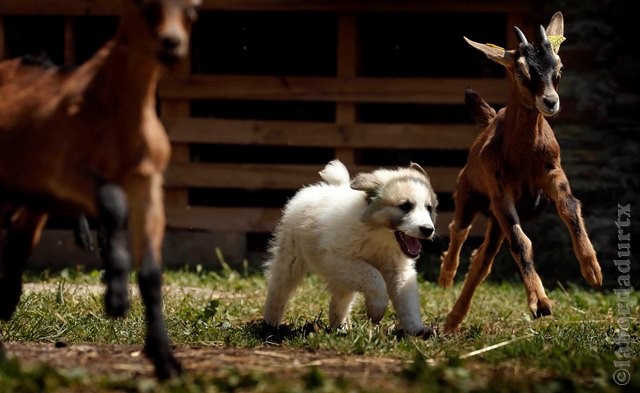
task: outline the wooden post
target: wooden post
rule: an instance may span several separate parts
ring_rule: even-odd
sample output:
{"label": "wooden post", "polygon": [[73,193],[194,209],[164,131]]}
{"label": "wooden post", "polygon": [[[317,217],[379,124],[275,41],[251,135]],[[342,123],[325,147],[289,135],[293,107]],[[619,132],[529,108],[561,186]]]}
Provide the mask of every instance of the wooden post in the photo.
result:
{"label": "wooden post", "polygon": [[[162,118],[182,117],[190,117],[190,105],[188,100],[183,100],[165,99],[160,102],[160,110]],[[188,204],[188,190],[174,188],[174,189],[165,189],[165,203],[167,207],[185,208]],[[188,163],[190,159],[188,143],[172,143],[171,161],[169,165],[180,163]],[[191,63],[191,57],[189,56],[180,63],[180,65],[167,77],[176,76],[186,76],[190,73]]]}
{"label": "wooden post", "polygon": [[71,65],[76,63],[75,54],[75,48],[73,22],[73,17],[66,15],[64,25],[64,56],[63,61],[65,65]]}
{"label": "wooden post", "polygon": [[4,23],[4,19],[1,15],[0,18],[0,60],[3,60],[8,56],[6,46],[5,32]]}
{"label": "wooden post", "polygon": [[[350,78],[355,77],[357,72],[357,27],[355,14],[346,13],[339,14],[338,29],[337,77]],[[341,125],[348,125],[356,123],[356,103],[350,103],[338,102],[336,105],[336,122]],[[347,167],[355,165],[355,152],[353,148],[346,148],[338,147],[336,150],[336,158],[340,159]]]}

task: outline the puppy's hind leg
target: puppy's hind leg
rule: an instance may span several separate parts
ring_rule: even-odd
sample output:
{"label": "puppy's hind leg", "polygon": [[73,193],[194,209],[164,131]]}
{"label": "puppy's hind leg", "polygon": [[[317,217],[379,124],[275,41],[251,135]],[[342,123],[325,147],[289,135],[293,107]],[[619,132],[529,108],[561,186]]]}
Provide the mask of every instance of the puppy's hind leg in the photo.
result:
{"label": "puppy's hind leg", "polygon": [[349,317],[356,292],[336,286],[330,286],[329,290],[331,294],[331,298],[329,310],[330,329],[336,329],[342,327],[348,327],[349,321]]}
{"label": "puppy's hind leg", "polygon": [[384,279],[379,271],[367,262],[360,260],[341,261],[332,263],[327,263],[323,276],[330,284],[330,288],[332,295],[330,317],[331,328],[337,328],[348,318],[353,298],[349,293],[356,292],[363,293],[368,317],[376,324],[380,322],[386,311],[388,300]]}
{"label": "puppy's hind leg", "polygon": [[281,323],[287,302],[303,278],[306,272],[306,268],[304,263],[299,256],[285,252],[276,251],[273,255],[272,259],[267,262],[268,292],[265,304],[263,317],[265,322],[269,325],[277,327]]}

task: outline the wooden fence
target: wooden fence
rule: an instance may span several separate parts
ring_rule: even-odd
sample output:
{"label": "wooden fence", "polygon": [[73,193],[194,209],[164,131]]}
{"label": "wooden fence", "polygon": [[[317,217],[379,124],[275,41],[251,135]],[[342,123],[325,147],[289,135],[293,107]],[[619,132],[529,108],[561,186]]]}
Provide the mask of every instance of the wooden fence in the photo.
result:
{"label": "wooden fence", "polygon": [[[335,23],[335,70],[323,75],[215,72],[201,73],[190,58],[162,80],[159,89],[159,112],[172,140],[173,154],[166,180],[166,200],[169,234],[183,230],[209,231],[223,236],[215,239],[235,244],[235,249],[226,249],[231,260],[247,255],[247,235],[260,234],[263,241],[279,219],[282,203],[299,187],[319,180],[317,173],[325,162],[299,162],[267,158],[260,162],[244,162],[200,159],[193,149],[208,149],[210,156],[247,147],[249,156],[256,148],[276,148],[277,154],[287,157],[289,149],[301,155],[319,148],[342,160],[352,172],[371,169],[386,164],[385,160],[376,161],[376,152],[400,151],[400,158],[410,158],[417,162],[433,154],[444,159],[435,163],[427,160],[426,169],[443,203],[436,229],[445,235],[451,218],[451,196],[462,161],[448,160],[449,155],[463,157],[477,133],[469,117],[459,111],[447,115],[447,108],[462,106],[464,88],[471,86],[496,107],[506,101],[506,83],[495,71],[470,73],[466,76],[447,75],[446,69],[433,75],[363,72],[362,58],[364,37],[362,18],[386,16],[402,20],[403,15],[442,15],[453,20],[460,14],[477,25],[475,35],[482,34],[482,21],[489,16],[502,22],[496,42],[514,48],[515,42],[512,26],[517,25],[530,32],[531,1],[436,1],[204,0],[201,16],[250,13],[268,18],[272,15],[322,13]],[[90,16],[117,16],[119,2],[110,0],[3,0],[0,4],[0,58],[11,54],[11,41],[5,32],[7,23],[17,16],[54,16],[62,18],[63,62],[72,63],[78,58],[75,46],[78,41],[75,21]],[[238,116],[198,116],[194,107],[197,102],[244,104],[258,102],[327,104],[334,115],[321,121],[295,118],[264,119]],[[446,108],[437,122],[403,120],[364,120],[362,115],[368,104],[372,113],[390,106],[413,106],[413,113],[424,108]],[[451,38],[444,32],[423,39],[436,45],[430,61],[445,63],[451,58],[477,65],[482,55],[471,49],[444,51],[437,41]],[[60,253],[68,252],[68,236],[59,231],[50,231],[48,244]],[[257,201],[233,203],[237,190],[257,192]],[[259,191],[280,193],[279,204],[272,202],[261,205]],[[190,262],[189,250],[179,247],[169,259]],[[195,50],[206,51],[208,36],[194,37]],[[196,201],[197,190],[209,191],[206,204]],[[224,193],[231,202],[216,203],[216,193]],[[475,225],[474,235],[482,234],[482,225]],[[362,159],[371,150],[373,158]],[[484,36],[469,36],[482,41]],[[47,258],[57,254],[46,251]]]}

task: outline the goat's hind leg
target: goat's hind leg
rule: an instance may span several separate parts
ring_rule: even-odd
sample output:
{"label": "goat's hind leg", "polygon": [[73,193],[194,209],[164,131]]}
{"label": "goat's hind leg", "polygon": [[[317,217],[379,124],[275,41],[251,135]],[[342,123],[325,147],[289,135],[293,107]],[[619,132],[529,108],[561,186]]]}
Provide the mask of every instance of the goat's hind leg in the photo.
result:
{"label": "goat's hind leg", "polygon": [[449,224],[450,236],[450,241],[448,249],[442,256],[441,261],[441,266],[438,284],[445,288],[451,287],[459,265],[460,252],[463,245],[469,234],[473,220],[477,212],[474,204],[469,193],[463,176],[460,176],[460,182],[454,196],[455,207],[454,220]]}
{"label": "goat's hind leg", "polygon": [[7,232],[0,250],[0,320],[9,320],[13,314],[21,297],[22,287],[22,274],[33,247],[39,240],[40,235],[46,221],[47,215],[43,213],[34,212],[23,207],[13,212],[7,223]]}
{"label": "goat's hind leg", "polygon": [[130,257],[126,247],[125,229],[127,217],[127,197],[121,187],[113,184],[106,184],[99,187],[98,194],[99,223],[103,227],[104,241],[100,253],[104,264],[105,272],[104,279],[107,287],[105,295],[105,311],[108,316],[115,317],[124,317],[129,309],[128,284],[128,275],[131,266]]}
{"label": "goat's hind leg", "polygon": [[456,330],[469,311],[471,301],[475,291],[479,284],[486,278],[490,271],[495,257],[499,250],[504,239],[504,235],[500,227],[494,218],[490,218],[487,225],[485,237],[483,244],[473,254],[470,268],[464,282],[462,290],[452,309],[448,315],[444,331],[449,332]]}
{"label": "goat's hind leg", "polygon": [[503,231],[508,238],[511,253],[521,272],[523,279],[528,301],[528,306],[531,313],[534,318],[549,315],[551,314],[552,304],[546,294],[541,280],[535,269],[533,257],[533,251],[531,241],[522,230],[512,197],[508,193],[500,197],[494,197],[492,209]]}
{"label": "goat's hind leg", "polygon": [[165,216],[162,189],[162,176],[158,174],[134,176],[129,186],[128,192],[130,207],[129,225],[131,234],[132,246],[132,257],[137,269],[138,282],[142,299],[144,304],[147,330],[144,350],[146,355],[154,364],[156,376],[160,379],[166,379],[181,373],[182,368],[178,360],[174,357],[167,332],[162,307],[162,273],[161,269],[162,255],[162,245],[165,228]]}

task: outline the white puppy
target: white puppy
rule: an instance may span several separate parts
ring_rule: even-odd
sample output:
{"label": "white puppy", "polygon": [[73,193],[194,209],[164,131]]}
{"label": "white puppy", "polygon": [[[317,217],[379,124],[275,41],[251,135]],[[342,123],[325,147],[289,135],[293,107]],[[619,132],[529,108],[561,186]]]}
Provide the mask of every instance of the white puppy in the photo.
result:
{"label": "white puppy", "polygon": [[331,296],[329,310],[330,328],[336,328],[347,324],[356,292],[363,293],[368,316],[376,324],[383,318],[390,297],[404,332],[414,335],[428,335],[432,332],[422,323],[415,267],[415,260],[421,252],[420,238],[431,238],[434,233],[435,211],[437,199],[424,170],[417,164],[393,170],[382,169],[360,174],[352,182],[346,168],[339,160],[333,160],[319,173],[324,181],[303,188],[286,204],[282,219],[275,231],[270,250],[271,257],[265,264],[268,281],[268,293],[264,311],[264,320],[268,325],[277,326],[281,323],[286,304],[306,272],[311,271],[326,280]]}

